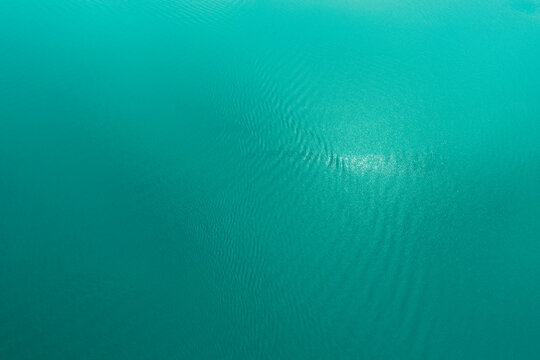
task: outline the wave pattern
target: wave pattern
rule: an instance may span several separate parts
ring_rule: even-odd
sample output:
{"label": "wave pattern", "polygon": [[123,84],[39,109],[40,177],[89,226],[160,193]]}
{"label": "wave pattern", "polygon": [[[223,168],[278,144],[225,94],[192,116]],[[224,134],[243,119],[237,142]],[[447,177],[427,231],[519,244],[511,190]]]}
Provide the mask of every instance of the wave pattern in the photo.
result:
{"label": "wave pattern", "polygon": [[0,37],[7,53],[0,60],[0,164],[4,170],[0,182],[0,230],[1,248],[0,301],[0,358],[107,356],[116,358],[311,359],[528,358],[539,351],[537,324],[538,275],[539,127],[537,25],[534,1],[473,4],[463,1],[436,4],[365,1],[138,0],[8,1],[0,4]]}

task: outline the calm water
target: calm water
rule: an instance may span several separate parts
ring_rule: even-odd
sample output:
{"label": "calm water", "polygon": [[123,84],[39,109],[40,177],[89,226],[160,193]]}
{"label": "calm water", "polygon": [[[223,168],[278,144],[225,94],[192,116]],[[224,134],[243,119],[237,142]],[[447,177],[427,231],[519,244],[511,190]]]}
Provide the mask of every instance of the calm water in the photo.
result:
{"label": "calm water", "polygon": [[0,359],[532,359],[540,357],[540,2],[536,0],[496,1],[290,0],[2,0],[0,8]]}

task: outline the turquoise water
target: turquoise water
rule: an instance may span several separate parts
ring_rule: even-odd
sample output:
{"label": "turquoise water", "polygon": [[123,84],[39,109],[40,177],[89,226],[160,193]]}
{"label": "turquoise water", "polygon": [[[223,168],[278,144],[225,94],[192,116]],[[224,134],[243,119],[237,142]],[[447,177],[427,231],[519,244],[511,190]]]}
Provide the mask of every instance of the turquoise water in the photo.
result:
{"label": "turquoise water", "polygon": [[0,8],[0,359],[536,359],[540,357],[540,5],[537,0],[498,1],[295,0],[2,0]]}

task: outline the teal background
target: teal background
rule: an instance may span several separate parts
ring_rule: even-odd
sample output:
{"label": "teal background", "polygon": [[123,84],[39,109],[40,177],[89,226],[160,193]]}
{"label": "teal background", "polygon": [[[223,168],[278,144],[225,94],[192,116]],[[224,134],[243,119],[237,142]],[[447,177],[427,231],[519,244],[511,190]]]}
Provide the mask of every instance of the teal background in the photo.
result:
{"label": "teal background", "polygon": [[2,0],[0,4],[0,359],[540,359],[540,3],[536,0],[499,1],[297,0]]}

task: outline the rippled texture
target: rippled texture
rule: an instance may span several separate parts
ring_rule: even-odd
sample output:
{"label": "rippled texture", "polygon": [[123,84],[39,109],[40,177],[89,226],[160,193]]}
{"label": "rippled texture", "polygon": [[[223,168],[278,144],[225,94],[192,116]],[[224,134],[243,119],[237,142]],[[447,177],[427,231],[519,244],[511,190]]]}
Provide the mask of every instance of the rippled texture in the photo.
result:
{"label": "rippled texture", "polygon": [[0,12],[0,359],[534,359],[540,355],[540,27],[540,3],[536,0],[495,1],[300,0],[2,0]]}

